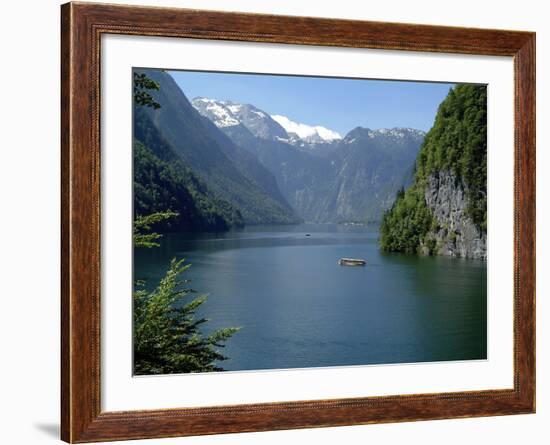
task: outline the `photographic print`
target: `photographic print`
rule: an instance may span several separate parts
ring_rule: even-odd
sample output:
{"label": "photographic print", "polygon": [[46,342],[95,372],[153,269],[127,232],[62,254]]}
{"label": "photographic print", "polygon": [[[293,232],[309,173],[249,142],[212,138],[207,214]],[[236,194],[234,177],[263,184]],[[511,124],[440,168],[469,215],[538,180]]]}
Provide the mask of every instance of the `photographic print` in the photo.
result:
{"label": "photographic print", "polygon": [[475,360],[487,359],[487,85],[304,76],[188,71],[137,68],[133,69],[133,229],[134,253],[133,338],[134,375],[148,375]]}

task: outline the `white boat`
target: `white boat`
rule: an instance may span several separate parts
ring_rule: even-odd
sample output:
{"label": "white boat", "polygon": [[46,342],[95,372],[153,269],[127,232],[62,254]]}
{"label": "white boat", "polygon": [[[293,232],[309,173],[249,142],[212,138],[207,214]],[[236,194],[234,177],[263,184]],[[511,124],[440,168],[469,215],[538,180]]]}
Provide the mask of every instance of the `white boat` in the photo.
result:
{"label": "white boat", "polygon": [[340,265],[345,266],[365,266],[366,264],[366,260],[362,259],[345,258],[341,258],[338,262]]}

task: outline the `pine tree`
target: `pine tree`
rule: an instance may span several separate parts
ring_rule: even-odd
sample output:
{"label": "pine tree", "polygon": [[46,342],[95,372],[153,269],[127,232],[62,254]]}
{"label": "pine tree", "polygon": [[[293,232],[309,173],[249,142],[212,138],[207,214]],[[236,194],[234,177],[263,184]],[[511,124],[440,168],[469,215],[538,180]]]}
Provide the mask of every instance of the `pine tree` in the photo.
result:
{"label": "pine tree", "polygon": [[[180,278],[192,265],[185,264],[183,259],[179,260],[173,259],[166,274],[152,292],[145,291],[143,281],[136,281],[133,299],[134,322],[133,327],[134,351],[134,374],[141,375],[224,371],[216,363],[228,359],[217,350],[241,328],[229,328],[218,330],[207,336],[202,334],[200,328],[209,319],[196,317],[196,311],[206,300],[206,295],[199,295],[187,301],[195,292],[186,286],[190,281]],[[150,231],[152,225],[175,216],[174,212],[164,212],[138,218],[134,224],[134,248],[152,248],[157,246],[161,235]]]}

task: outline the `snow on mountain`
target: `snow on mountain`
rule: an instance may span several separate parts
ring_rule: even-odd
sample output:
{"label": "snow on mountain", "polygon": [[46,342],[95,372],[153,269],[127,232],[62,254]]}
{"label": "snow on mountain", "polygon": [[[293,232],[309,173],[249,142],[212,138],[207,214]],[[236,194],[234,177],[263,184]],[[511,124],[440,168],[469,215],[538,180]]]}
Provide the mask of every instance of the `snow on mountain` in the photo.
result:
{"label": "snow on mountain", "polygon": [[219,100],[199,97],[192,100],[192,104],[202,115],[208,118],[217,126],[222,129],[228,127],[242,125],[255,136],[264,139],[270,139],[272,140],[289,138],[286,131],[266,113],[249,104],[240,104],[229,101]]}
{"label": "snow on mountain", "polygon": [[390,129],[388,128],[383,128],[375,130],[369,130],[369,137],[375,137],[378,135],[384,135],[393,137],[398,138],[403,138],[407,136],[420,137],[425,137],[425,132],[421,130],[410,128],[395,127]]}
{"label": "snow on mountain", "polygon": [[277,122],[290,134],[294,134],[304,141],[312,143],[325,142],[331,142],[342,138],[340,134],[334,131],[321,126],[311,126],[306,124],[294,122],[287,117],[282,115],[270,115]]}
{"label": "snow on mountain", "polygon": [[192,104],[201,114],[209,119],[220,129],[242,125],[255,136],[263,139],[274,140],[287,143],[302,149],[311,149],[318,144],[325,144],[335,142],[343,138],[336,132],[321,126],[312,126],[295,122],[283,115],[271,115],[249,104],[240,104],[229,101],[200,97],[193,99]]}
{"label": "snow on mountain", "polygon": [[397,140],[409,137],[417,139],[421,139],[425,137],[425,132],[417,129],[396,127],[392,128],[382,128],[374,130],[362,127],[358,127],[348,133],[343,140],[344,143],[349,144],[353,143],[359,135],[366,136],[370,139],[374,139],[380,137],[392,138]]}
{"label": "snow on mountain", "polygon": [[249,104],[241,104],[226,100],[219,100],[201,97],[193,99],[192,104],[199,113],[209,119],[219,128],[232,138],[242,135],[251,134],[258,138],[290,144],[300,150],[323,156],[328,154],[342,146],[340,142],[345,145],[356,144],[363,144],[365,140],[377,141],[383,139],[398,145],[410,140],[422,140],[426,132],[410,128],[382,128],[374,130],[362,127],[358,127],[350,131],[344,138],[337,132],[322,126],[314,126],[296,122],[283,115],[271,115]]}
{"label": "snow on mountain", "polygon": [[221,105],[224,104],[212,99],[200,98],[193,99],[193,105],[201,114],[206,115],[213,121],[216,126],[220,128],[239,125],[239,120],[234,117],[230,109]]}

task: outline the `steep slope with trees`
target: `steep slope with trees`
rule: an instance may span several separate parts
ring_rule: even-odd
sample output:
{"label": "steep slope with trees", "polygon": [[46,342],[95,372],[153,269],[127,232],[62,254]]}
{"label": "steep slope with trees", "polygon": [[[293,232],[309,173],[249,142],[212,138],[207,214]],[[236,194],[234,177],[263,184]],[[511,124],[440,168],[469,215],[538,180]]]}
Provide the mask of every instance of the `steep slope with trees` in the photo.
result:
{"label": "steep slope with trees", "polygon": [[134,147],[134,217],[167,210],[178,210],[178,216],[161,226],[161,230],[194,231],[223,231],[235,227],[241,227],[244,223],[240,212],[226,201],[218,197],[209,190],[205,183],[195,175],[179,161],[169,163],[160,159],[148,148],[140,142],[135,142]]}
{"label": "steep slope with trees", "polygon": [[487,217],[487,93],[485,86],[459,85],[452,89],[439,107],[433,128],[429,131],[417,158],[414,180],[410,188],[399,192],[391,209],[385,213],[381,227],[380,243],[384,250],[486,259]]}
{"label": "steep slope with trees", "polygon": [[279,224],[300,222],[298,218],[281,194],[273,175],[258,161],[245,150],[235,144],[195,110],[170,75],[160,70],[137,70],[137,74],[146,74],[148,78],[160,85],[160,90],[151,92],[153,99],[161,105],[161,109],[143,108],[145,114],[182,162],[207,184],[208,188],[240,211],[246,224],[274,223]]}

